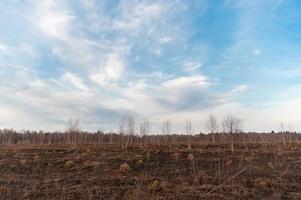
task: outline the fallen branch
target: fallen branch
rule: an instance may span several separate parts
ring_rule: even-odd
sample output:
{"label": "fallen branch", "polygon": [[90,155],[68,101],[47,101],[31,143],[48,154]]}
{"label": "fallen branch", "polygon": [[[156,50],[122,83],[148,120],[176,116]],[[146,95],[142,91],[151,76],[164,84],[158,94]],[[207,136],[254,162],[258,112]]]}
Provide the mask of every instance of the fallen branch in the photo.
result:
{"label": "fallen branch", "polygon": [[237,176],[244,172],[246,169],[246,168],[242,170],[236,173],[236,174],[229,178],[221,184],[210,191],[206,193],[206,195],[209,194],[219,188],[223,186],[224,184],[233,179]]}

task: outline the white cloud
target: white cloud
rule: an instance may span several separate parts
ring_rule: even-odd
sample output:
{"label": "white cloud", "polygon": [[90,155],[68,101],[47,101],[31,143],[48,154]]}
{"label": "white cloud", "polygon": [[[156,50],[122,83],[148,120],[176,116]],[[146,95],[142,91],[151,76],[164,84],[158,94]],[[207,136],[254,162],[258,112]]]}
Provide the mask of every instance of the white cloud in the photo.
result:
{"label": "white cloud", "polygon": [[7,46],[1,43],[1,40],[0,43],[0,51],[4,52],[9,48]]}
{"label": "white cloud", "polygon": [[96,6],[96,2],[93,0],[82,0],[81,3],[84,7],[91,9],[95,8]]}
{"label": "white cloud", "polygon": [[[71,116],[77,117],[82,121],[83,129],[94,130],[101,126],[104,128],[114,128],[120,115],[129,112],[133,113],[138,119],[141,117],[148,117],[152,122],[155,128],[160,127],[161,120],[168,119],[172,120],[175,132],[181,133],[182,125],[186,119],[192,119],[195,132],[202,130],[202,124],[205,118],[212,112],[221,119],[228,113],[234,113],[241,117],[244,121],[244,130],[249,131],[265,131],[278,130],[279,123],[283,121],[286,124],[291,124],[294,130],[301,130],[298,119],[301,102],[300,98],[293,99],[286,98],[298,92],[298,87],[283,94],[281,99],[276,100],[273,104],[268,104],[260,109],[249,108],[243,105],[236,103],[229,96],[235,97],[243,92],[248,88],[244,85],[238,86],[229,91],[223,96],[211,97],[210,101],[215,101],[214,98],[223,99],[228,99],[221,103],[211,107],[205,106],[194,109],[177,109],[177,107],[186,103],[190,105],[189,99],[197,95],[200,99],[207,98],[202,91],[208,94],[207,90],[211,83],[203,76],[191,76],[179,77],[163,81],[157,85],[145,80],[134,81],[126,87],[122,86],[118,86],[110,89],[104,94],[97,91],[86,93],[86,87],[83,83],[82,79],[75,75],[70,73],[65,73],[65,80],[59,82],[36,79],[28,74],[31,72],[25,72],[11,81],[16,85],[24,84],[18,81],[28,79],[24,89],[14,90],[8,90],[5,85],[1,85],[0,90],[6,94],[0,101],[0,127],[12,127],[20,129],[24,128],[54,130],[58,129],[63,130],[65,126],[65,120]],[[69,81],[74,87],[73,89],[65,88],[65,84],[63,81]],[[168,106],[163,102],[157,99],[165,99],[170,106]],[[97,109],[101,109],[98,114]],[[7,104],[8,101],[13,104]],[[18,126],[15,125],[17,121]]]}
{"label": "white cloud", "polygon": [[227,93],[231,94],[231,96],[236,96],[236,95],[246,91],[248,88],[248,86],[244,85],[240,85],[236,86],[231,90]]}
{"label": "white cloud", "polygon": [[59,1],[48,0],[44,0],[46,1],[37,1],[35,5],[36,5],[37,15],[35,16],[37,20],[34,21],[38,26],[42,32],[48,36],[57,38],[58,39],[67,39],[67,35],[71,28],[72,23],[75,17],[67,10],[59,10],[59,6],[62,4],[57,2]]}
{"label": "white cloud", "polygon": [[107,55],[106,58],[105,62],[100,64],[100,70],[95,74],[90,75],[91,80],[97,83],[101,86],[106,86],[117,81],[121,78],[125,66],[119,55],[115,53],[111,53]]}
{"label": "white cloud", "polygon": [[193,107],[199,103],[200,99],[204,97],[204,93],[208,87],[209,87],[210,83],[205,76],[199,75],[197,76],[187,76],[179,77],[169,80],[163,82],[158,86],[157,90],[157,97],[164,105],[173,109],[184,109],[187,107]]}
{"label": "white cloud", "polygon": [[[131,113],[137,117],[147,117],[160,127],[160,120],[168,118],[174,122],[180,132],[183,121],[191,117],[195,126],[195,130],[200,130],[202,121],[211,111],[222,118],[228,112],[236,113],[244,119],[246,130],[252,130],[256,127],[260,130],[267,130],[277,127],[278,123],[284,119],[295,127],[301,129],[297,120],[301,103],[300,99],[278,101],[274,104],[266,105],[265,109],[256,109],[236,103],[236,98],[248,90],[248,85],[237,85],[223,92],[214,92],[210,89],[214,84],[210,78],[198,72],[202,65],[203,58],[210,48],[204,45],[192,49],[190,55],[184,54],[189,47],[186,42],[193,30],[186,23],[190,19],[183,18],[187,11],[186,1],[140,1],[136,0],[132,1],[122,0],[112,9],[106,10],[104,1],[85,0],[80,2],[83,8],[79,7],[79,14],[71,5],[70,1],[44,0],[46,1],[35,1],[33,12],[28,14],[31,24],[25,24],[29,30],[27,34],[34,34],[28,40],[36,43],[31,44],[26,42],[11,46],[0,42],[0,81],[0,91],[3,96],[0,100],[0,126],[7,127],[17,124],[19,128],[50,129],[64,129],[65,120],[72,116],[80,118],[85,129],[95,130],[99,126],[110,128],[115,127],[119,117],[126,112]],[[245,61],[267,51],[257,48],[261,46],[247,39],[252,35],[254,14],[250,11],[243,16],[237,28],[238,32],[233,36],[236,41],[225,52],[222,59],[225,64],[233,63],[231,61]],[[54,62],[42,68],[37,49],[51,57]],[[39,75],[39,71],[48,68],[52,78]],[[297,88],[293,95],[289,94],[283,96],[294,96],[301,90]],[[245,49],[247,53],[245,55],[239,54]],[[56,68],[58,72],[52,73],[52,68]],[[289,72],[295,75],[299,70]],[[151,62],[155,57],[159,62]],[[160,63],[162,58],[167,63]],[[38,65],[38,70],[31,70]],[[250,3],[251,8],[257,5]],[[171,57],[178,57],[173,61]],[[244,1],[245,5],[250,1]]]}
{"label": "white cloud", "polygon": [[189,62],[184,63],[183,67],[185,71],[194,71],[200,68],[201,66],[202,68],[202,63],[198,62],[193,62],[189,61]]}
{"label": "white cloud", "polygon": [[187,76],[179,77],[163,82],[161,86],[162,86],[166,89],[172,92],[174,91],[186,89],[193,87],[207,88],[209,85],[209,83],[206,77],[201,75],[197,76]]}
{"label": "white cloud", "polygon": [[199,99],[204,97],[204,93],[210,84],[204,76],[200,75],[198,76],[186,76],[173,78],[157,82],[150,82],[150,80],[145,80],[143,79],[133,83],[129,83],[128,87],[122,87],[117,89],[119,90],[114,89],[115,92],[120,91],[123,97],[123,98],[127,100],[129,105],[133,105],[132,110],[135,111],[149,115],[152,113],[158,114],[162,112],[170,112],[175,110],[184,109],[191,107],[194,107],[195,103],[199,104],[198,99]]}
{"label": "white cloud", "polygon": [[120,56],[116,54],[109,54],[105,63],[105,73],[107,76],[109,80],[118,80],[121,76],[123,71],[124,65],[120,58]]}
{"label": "white cloud", "polygon": [[159,38],[159,43],[163,44],[170,43],[174,41],[174,38],[169,36],[164,36],[166,37]]}
{"label": "white cloud", "polygon": [[170,5],[167,3],[159,2],[150,2],[142,1],[140,2],[136,1],[133,3],[129,3],[128,1],[124,1],[120,3],[120,5],[119,9],[121,13],[121,17],[113,22],[113,26],[117,29],[122,29],[131,32],[135,34],[140,31],[141,31],[141,27],[146,26],[150,23],[157,20],[162,20],[161,18],[164,13],[166,13],[167,10]]}
{"label": "white cloud", "polygon": [[89,91],[88,87],[84,84],[82,79],[74,74],[69,73],[65,73],[63,76],[63,79],[69,82],[75,87],[84,91]]}
{"label": "white cloud", "polygon": [[14,54],[18,54],[18,56],[22,56],[20,55],[32,57],[37,57],[37,53],[34,50],[32,45],[28,43],[22,43],[15,46],[10,46],[3,43],[0,43],[0,51],[3,51],[3,54],[11,56],[14,56]]}

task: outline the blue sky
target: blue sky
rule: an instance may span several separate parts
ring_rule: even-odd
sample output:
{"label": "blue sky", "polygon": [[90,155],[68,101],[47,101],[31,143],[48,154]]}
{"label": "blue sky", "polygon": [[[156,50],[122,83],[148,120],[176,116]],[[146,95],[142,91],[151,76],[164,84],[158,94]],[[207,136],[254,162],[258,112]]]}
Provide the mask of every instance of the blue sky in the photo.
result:
{"label": "blue sky", "polygon": [[153,124],[153,132],[159,129],[161,121],[171,119],[175,131],[181,131],[186,119],[192,119],[195,132],[202,130],[204,119],[212,113],[221,119],[228,113],[233,113],[244,119],[244,130],[249,131],[262,131],[279,130],[281,121],[285,124],[286,129],[301,130],[300,116],[301,107],[301,3],[296,0],[283,1],[279,0],[237,0],[213,1],[197,0],[193,1],[179,0],[116,0],[112,1],[82,0],[1,0],[0,8],[0,128],[59,130],[64,130],[66,122],[69,118],[79,118],[84,130],[115,130],[121,116],[127,114],[133,115],[138,123],[142,118],[148,118]]}

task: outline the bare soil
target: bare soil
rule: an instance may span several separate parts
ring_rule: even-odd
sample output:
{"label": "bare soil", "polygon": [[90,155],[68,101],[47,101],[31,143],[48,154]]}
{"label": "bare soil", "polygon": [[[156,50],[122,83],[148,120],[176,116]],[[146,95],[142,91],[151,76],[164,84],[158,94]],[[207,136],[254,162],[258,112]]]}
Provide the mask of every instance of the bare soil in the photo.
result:
{"label": "bare soil", "polygon": [[295,144],[290,146],[259,144],[248,144],[244,145],[236,145],[234,154],[231,153],[229,145],[202,145],[187,149],[184,145],[173,148],[161,147],[153,147],[146,149],[123,149],[113,146],[100,147],[91,145],[78,147],[56,146],[0,146],[0,199],[297,199],[301,199],[301,144]]}

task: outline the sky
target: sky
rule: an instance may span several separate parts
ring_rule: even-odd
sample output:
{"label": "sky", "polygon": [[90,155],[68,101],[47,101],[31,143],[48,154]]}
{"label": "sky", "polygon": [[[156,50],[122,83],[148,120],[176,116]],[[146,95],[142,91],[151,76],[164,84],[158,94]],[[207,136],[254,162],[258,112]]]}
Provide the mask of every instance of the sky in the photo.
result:
{"label": "sky", "polygon": [[0,0],[0,128],[6,128],[40,130],[65,130],[68,118],[79,119],[83,130],[116,130],[120,118],[125,115],[133,116],[137,124],[146,117],[152,124],[152,132],[160,132],[161,121],[169,119],[172,123],[174,132],[182,132],[186,120],[191,120],[194,132],[202,131],[205,118],[212,113],[221,121],[227,114],[233,114],[243,119],[245,131],[279,131],[281,121],[286,130],[301,131],[301,3],[297,0],[190,0]]}

